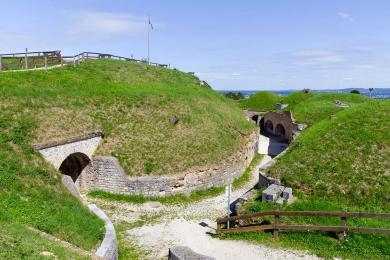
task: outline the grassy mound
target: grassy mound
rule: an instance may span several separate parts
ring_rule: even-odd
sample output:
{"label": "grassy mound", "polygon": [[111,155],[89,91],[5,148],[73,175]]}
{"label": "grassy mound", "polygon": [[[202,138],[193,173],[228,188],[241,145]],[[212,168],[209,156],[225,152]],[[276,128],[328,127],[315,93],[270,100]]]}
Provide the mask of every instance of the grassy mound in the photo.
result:
{"label": "grassy mound", "polygon": [[[31,134],[33,143],[48,142],[93,131],[98,129],[105,131],[106,137],[97,153],[101,155],[115,155],[118,159],[128,175],[153,174],[171,174],[187,170],[192,167],[216,163],[233,154],[245,139],[235,129],[245,132],[253,131],[255,127],[244,119],[240,110],[224,97],[208,88],[199,86],[197,78],[182,72],[135,63],[107,60],[87,61],[76,67],[67,67],[46,72],[40,71],[25,73],[3,73],[0,78],[1,94],[4,100],[3,105],[8,110],[17,105],[25,107],[23,112],[36,120],[36,127]],[[173,125],[170,121],[174,115],[179,119],[178,125]]]}
{"label": "grassy mound", "polygon": [[337,106],[334,104],[334,100],[338,100],[344,102],[346,102],[349,106],[353,107],[357,105],[368,101],[370,99],[366,96],[347,93],[331,93],[327,94],[321,93],[310,93],[306,94],[302,92],[295,92],[284,98],[285,102],[290,105],[286,108],[292,111],[294,117],[297,122],[303,122],[312,125],[324,119],[326,119],[345,109]]}
{"label": "grassy mound", "polygon": [[46,249],[52,247],[56,256],[67,255],[68,250],[49,243],[43,238],[26,230],[26,225],[35,228],[55,236],[87,250],[91,250],[103,236],[104,228],[102,221],[93,214],[67,192],[61,183],[59,174],[53,170],[43,160],[30,146],[33,130],[37,127],[35,119],[28,113],[32,106],[25,106],[25,100],[14,104],[11,108],[3,95],[0,100],[1,110],[0,121],[0,227],[2,231],[0,235],[0,258],[10,259],[33,258]]}
{"label": "grassy mound", "polygon": [[258,92],[251,96],[247,99],[244,99],[240,100],[240,106],[244,109],[252,110],[265,111],[274,110],[276,105],[276,104],[280,102],[280,96],[274,93],[265,91],[263,92]]}
{"label": "grassy mound", "polygon": [[[365,97],[355,98],[345,94],[345,102],[357,101],[355,105],[336,114],[335,118],[322,120],[306,130],[292,145],[285,155],[279,158],[276,164],[268,170],[268,175],[282,179],[283,184],[292,187],[295,195],[299,200],[289,206],[281,207],[287,210],[315,210],[336,211],[345,210],[349,211],[390,212],[390,177],[389,173],[390,165],[390,100],[370,101],[358,104]],[[336,256],[340,257],[370,259],[374,258],[383,259],[390,255],[390,237],[377,235],[349,234],[345,243],[341,243],[326,233],[288,233],[281,235],[281,240],[270,242],[269,235],[263,234],[253,234],[233,236],[229,238],[236,239],[243,238],[270,244],[308,250],[321,256],[332,258]],[[299,219],[287,218],[283,220],[292,223],[326,225],[338,225],[340,220],[336,218],[332,219],[325,219],[304,217]],[[365,226],[390,229],[389,221],[374,219],[348,219],[349,225]],[[273,204],[265,204],[255,200],[246,205],[246,211],[251,212],[278,207]],[[322,95],[321,98],[333,99],[334,95]],[[321,96],[311,98],[315,103]]]}
{"label": "grassy mound", "polygon": [[[67,249],[49,242],[26,228],[31,226],[87,250],[91,250],[103,236],[104,230],[103,223],[65,190],[60,181],[61,175],[49,166],[30,145],[37,143],[46,143],[102,129],[106,135],[105,141],[99,148],[98,154],[116,156],[129,174],[166,174],[179,172],[195,166],[201,166],[217,162],[234,153],[244,140],[238,131],[249,132],[254,130],[254,126],[243,118],[242,111],[225,98],[208,88],[199,86],[197,78],[178,71],[127,62],[102,60],[86,62],[78,66],[47,71],[16,72],[0,74],[0,199],[0,226],[4,231],[0,236],[0,256],[7,258],[39,257],[40,252],[50,250],[58,257],[69,258],[75,257]],[[180,120],[175,126],[170,122],[174,115]],[[33,239],[37,242],[32,246]]]}

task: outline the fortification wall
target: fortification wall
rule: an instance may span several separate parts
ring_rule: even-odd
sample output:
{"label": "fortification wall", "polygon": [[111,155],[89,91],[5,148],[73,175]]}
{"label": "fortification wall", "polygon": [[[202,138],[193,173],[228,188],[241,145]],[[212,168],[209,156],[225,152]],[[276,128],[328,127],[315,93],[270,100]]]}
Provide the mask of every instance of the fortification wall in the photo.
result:
{"label": "fortification wall", "polygon": [[[293,124],[294,120],[290,111],[278,112],[274,112],[272,111],[265,114],[264,117],[265,130],[269,132],[274,135],[280,136],[283,137],[290,142],[293,140]],[[282,136],[277,132],[278,125],[284,126],[283,127],[285,132],[284,136]],[[272,130],[267,127],[267,122],[272,122]]]}
{"label": "fortification wall", "polygon": [[241,175],[249,165],[257,151],[258,133],[254,132],[248,137],[246,142],[237,153],[219,164],[211,167],[207,167],[192,169],[184,173],[175,175],[131,177],[126,175],[116,158],[112,157],[96,157],[84,170],[75,183],[82,192],[94,190],[101,190],[114,193],[118,193],[131,195],[140,194],[148,196],[164,196],[174,194],[187,194],[193,191],[219,186],[222,186],[230,183]]}

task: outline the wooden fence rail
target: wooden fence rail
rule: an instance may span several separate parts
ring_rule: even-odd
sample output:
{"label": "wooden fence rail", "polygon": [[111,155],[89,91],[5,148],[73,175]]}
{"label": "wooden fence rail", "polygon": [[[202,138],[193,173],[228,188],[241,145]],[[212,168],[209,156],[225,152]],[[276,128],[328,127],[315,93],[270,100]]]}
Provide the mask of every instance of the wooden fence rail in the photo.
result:
{"label": "wooden fence rail", "polygon": [[135,62],[148,64],[152,66],[164,67],[165,68],[169,67],[169,65],[156,63],[145,60],[139,60],[105,53],[87,52],[82,52],[76,55],[72,56],[62,56],[59,50],[54,51],[32,52],[1,54],[0,55],[0,72],[5,71],[20,70],[43,69],[47,69],[51,66],[62,66],[66,65],[71,64],[75,65],[90,59],[111,59]]}
{"label": "wooden fence rail", "polygon": [[[280,230],[291,231],[330,231],[339,232],[339,239],[343,240],[345,236],[345,232],[373,233],[390,235],[390,229],[373,228],[363,227],[352,227],[347,225],[347,218],[367,218],[390,219],[390,214],[384,213],[372,213],[350,212],[309,211],[265,211],[249,214],[245,214],[236,216],[217,219],[217,234],[229,234],[271,230],[276,238]],[[335,226],[298,225],[292,224],[281,224],[279,218],[283,216],[296,217],[340,217],[340,225]],[[252,223],[247,225],[243,225],[237,224],[238,221],[243,220],[253,220],[257,218],[265,217],[268,216],[273,216],[274,220],[274,223],[263,225],[259,222]],[[228,229],[225,227],[227,222],[233,222],[233,228]]]}

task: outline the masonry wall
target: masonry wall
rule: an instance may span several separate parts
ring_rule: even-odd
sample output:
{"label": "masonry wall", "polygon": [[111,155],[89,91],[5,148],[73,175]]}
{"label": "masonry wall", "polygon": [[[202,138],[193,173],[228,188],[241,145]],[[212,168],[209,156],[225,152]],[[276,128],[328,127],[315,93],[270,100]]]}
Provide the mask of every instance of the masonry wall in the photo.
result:
{"label": "masonry wall", "polygon": [[275,134],[275,130],[277,126],[279,124],[283,126],[285,130],[285,137],[290,143],[293,139],[293,119],[292,115],[290,111],[286,111],[282,112],[269,112],[264,115],[264,123],[265,125],[267,121],[271,121],[273,125],[273,130],[272,134]]}
{"label": "masonry wall", "polygon": [[175,175],[157,176],[130,177],[126,175],[115,157],[96,157],[84,170],[75,183],[82,192],[94,190],[101,190],[114,193],[129,194],[129,195],[140,194],[148,196],[163,196],[173,194],[187,194],[193,191],[218,186],[222,186],[230,183],[241,175],[249,165],[257,151],[258,133],[256,132],[249,136],[245,145],[235,155],[212,167],[206,167],[194,169],[184,173]]}
{"label": "masonry wall", "polygon": [[39,145],[35,146],[46,160],[53,164],[56,169],[59,169],[63,161],[70,155],[74,153],[82,153],[86,155],[91,159],[93,154],[97,148],[102,138],[101,134],[93,134],[93,136],[89,136],[83,137],[74,141],[72,140],[66,143],[53,144],[42,147]]}

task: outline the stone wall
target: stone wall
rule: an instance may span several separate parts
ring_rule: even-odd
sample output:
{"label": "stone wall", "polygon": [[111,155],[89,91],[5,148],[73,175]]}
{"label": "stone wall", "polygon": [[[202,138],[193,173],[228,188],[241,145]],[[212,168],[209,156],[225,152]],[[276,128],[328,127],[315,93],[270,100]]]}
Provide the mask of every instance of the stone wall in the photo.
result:
{"label": "stone wall", "polygon": [[59,142],[48,144],[44,144],[34,145],[34,148],[38,150],[46,160],[50,162],[56,169],[59,169],[63,161],[70,155],[76,153],[82,153],[91,158],[93,154],[97,148],[104,134],[100,132],[96,132],[82,136],[72,138]]}
{"label": "stone wall", "polygon": [[248,138],[246,142],[237,153],[219,164],[211,167],[194,168],[184,173],[175,175],[131,177],[127,176],[116,159],[112,157],[96,157],[84,170],[76,182],[79,189],[84,192],[94,190],[101,190],[109,192],[133,195],[134,194],[142,194],[148,196],[163,196],[173,194],[187,194],[193,191],[213,187],[226,185],[230,183],[241,175],[249,165],[257,151],[258,145],[258,133],[254,131]]}
{"label": "stone wall", "polygon": [[[291,111],[277,112],[271,112],[273,111],[266,113],[264,116],[263,122],[264,124],[263,128],[268,132],[274,135],[280,136],[280,135],[277,131],[278,124],[279,125],[283,126],[285,132],[284,136],[281,136],[282,137],[286,139],[287,141],[291,142],[293,139],[294,122]],[[273,123],[272,124],[272,130],[266,126],[270,126],[269,122]]]}

